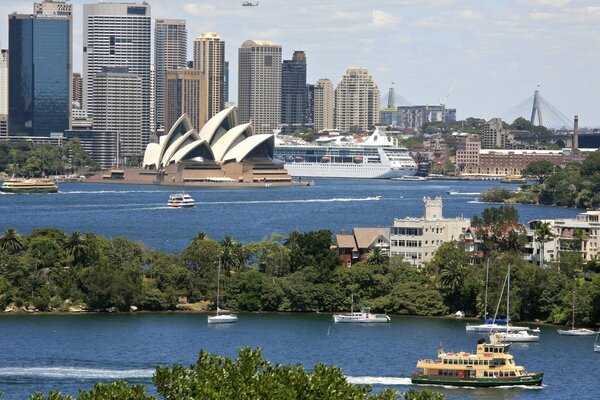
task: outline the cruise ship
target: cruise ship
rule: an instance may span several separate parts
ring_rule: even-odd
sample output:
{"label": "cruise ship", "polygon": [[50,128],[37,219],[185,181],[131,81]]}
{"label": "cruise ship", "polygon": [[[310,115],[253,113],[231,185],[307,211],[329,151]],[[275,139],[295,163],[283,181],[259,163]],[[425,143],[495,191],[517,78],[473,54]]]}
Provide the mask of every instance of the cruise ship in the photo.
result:
{"label": "cruise ship", "polygon": [[417,165],[406,148],[397,146],[395,141],[377,128],[370,136],[363,141],[357,141],[351,136],[325,136],[318,139],[313,143],[302,143],[297,141],[283,140],[280,136],[276,137],[274,161],[284,162],[284,167],[292,177],[356,178],[371,178],[388,179],[415,175],[417,171]]}

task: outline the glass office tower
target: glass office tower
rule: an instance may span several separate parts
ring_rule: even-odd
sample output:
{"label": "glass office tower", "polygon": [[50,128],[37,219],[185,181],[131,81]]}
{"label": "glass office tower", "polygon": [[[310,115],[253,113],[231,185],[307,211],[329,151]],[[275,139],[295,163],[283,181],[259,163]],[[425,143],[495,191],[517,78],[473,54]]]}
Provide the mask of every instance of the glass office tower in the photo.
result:
{"label": "glass office tower", "polygon": [[62,132],[70,128],[72,56],[71,47],[71,15],[57,17],[41,15],[26,15],[10,14],[9,19],[9,47],[10,51],[9,74],[9,136],[48,136],[53,132]]}

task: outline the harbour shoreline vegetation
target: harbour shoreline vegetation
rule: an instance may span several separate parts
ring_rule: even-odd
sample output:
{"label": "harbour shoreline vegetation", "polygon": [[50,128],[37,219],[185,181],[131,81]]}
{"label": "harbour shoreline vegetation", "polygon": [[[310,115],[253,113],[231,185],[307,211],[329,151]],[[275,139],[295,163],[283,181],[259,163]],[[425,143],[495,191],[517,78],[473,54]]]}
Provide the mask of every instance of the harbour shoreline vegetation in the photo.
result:
{"label": "harbour shoreline vegetation", "polygon": [[[196,399],[228,399],[245,400],[258,399],[287,400],[291,399],[314,400],[326,399],[353,400],[369,399],[374,400],[444,400],[444,395],[426,390],[421,391],[412,389],[403,394],[389,388],[373,394],[372,387],[349,383],[340,368],[318,364],[313,369],[308,371],[301,365],[293,365],[272,364],[263,358],[260,349],[241,348],[237,359],[231,359],[223,356],[210,354],[202,350],[196,363],[188,367],[178,364],[168,367],[157,367],[152,379],[157,393],[163,400]],[[109,384],[97,383],[93,389],[88,392],[80,390],[77,396],[62,395],[59,391],[53,391],[46,396],[41,393],[34,393],[28,400],[157,400],[158,397],[146,394],[147,388],[143,385],[130,385],[123,381],[117,381]]]}
{"label": "harbour shoreline vegetation", "polygon": [[171,254],[154,250],[122,237],[109,239],[90,233],[73,232],[68,234],[54,228],[36,228],[28,235],[22,235],[12,228],[6,229],[0,238],[0,309],[6,312],[167,311],[207,311],[215,306],[217,266],[222,264],[221,300],[226,308],[242,312],[340,312],[349,310],[352,294],[357,305],[370,306],[374,311],[400,315],[447,316],[462,310],[470,317],[483,316],[485,281],[484,261],[490,259],[489,304],[496,304],[508,263],[512,265],[511,315],[513,319],[563,324],[570,322],[573,280],[576,280],[578,305],[576,316],[576,325],[594,326],[600,322],[600,262],[595,260],[585,263],[580,254],[573,252],[564,253],[558,261],[549,260],[541,267],[525,261],[522,256],[525,238],[517,228],[502,236],[506,223],[518,221],[518,214],[512,206],[487,209],[473,220],[475,226],[483,224],[490,227],[482,238],[482,258],[473,261],[460,241],[442,244],[426,268],[417,269],[399,256],[390,258],[374,252],[350,268],[344,268],[336,251],[331,248],[332,231],[297,232],[256,243],[239,243],[229,236],[217,242],[200,231],[180,254]]}
{"label": "harbour shoreline vegetation", "polygon": [[533,161],[523,170],[522,174],[536,179],[536,183],[523,185],[518,190],[510,190],[498,188],[494,188],[482,193],[481,198],[482,202],[513,204],[530,204],[549,205],[583,209],[597,209],[600,205],[600,151],[594,151],[581,163],[571,163],[563,168],[558,168],[548,161]]}

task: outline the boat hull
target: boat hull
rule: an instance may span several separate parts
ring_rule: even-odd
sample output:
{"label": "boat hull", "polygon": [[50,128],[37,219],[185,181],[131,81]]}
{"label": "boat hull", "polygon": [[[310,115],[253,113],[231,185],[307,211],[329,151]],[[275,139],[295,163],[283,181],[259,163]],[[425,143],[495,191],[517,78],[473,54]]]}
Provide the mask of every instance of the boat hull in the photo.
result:
{"label": "boat hull", "polygon": [[543,373],[532,373],[525,376],[519,377],[495,378],[471,378],[449,377],[441,377],[418,374],[413,375],[411,378],[412,384],[435,385],[456,386],[479,387],[517,386],[541,386],[543,378]]}
{"label": "boat hull", "polygon": [[600,344],[594,344],[594,351],[596,352],[600,352]]}
{"label": "boat hull", "polygon": [[0,188],[0,192],[16,194],[39,194],[54,193],[58,193],[58,188],[55,187],[51,188],[6,188],[2,187],[4,188]]}
{"label": "boat hull", "polygon": [[390,317],[388,316],[365,317],[346,316],[342,315],[334,315],[333,318],[335,323],[390,323]]}
{"label": "boat hull", "polygon": [[[515,335],[507,334],[509,335],[504,334],[497,336],[493,334],[501,343],[521,343],[538,342],[540,338],[535,335]],[[491,335],[490,338],[491,340]]]}
{"label": "boat hull", "polygon": [[[496,331],[506,331],[507,329],[506,325],[494,324],[486,324],[472,325],[466,324],[466,331],[471,332],[486,332],[488,333]],[[531,329],[527,327],[509,326],[508,329],[510,331],[528,331]]]}
{"label": "boat hull", "polygon": [[223,324],[236,323],[238,319],[237,316],[233,315],[217,315],[215,316],[209,316],[207,320],[208,324]]}
{"label": "boat hull", "polygon": [[592,336],[597,334],[598,333],[590,330],[583,330],[579,329],[581,330],[557,330],[557,331],[560,335],[573,336]]}
{"label": "boat hull", "polygon": [[306,177],[339,178],[386,179],[398,178],[404,176],[411,176],[416,174],[416,169],[409,168],[395,167],[383,164],[361,164],[339,163],[296,162],[291,163],[285,163],[284,167],[292,177]]}

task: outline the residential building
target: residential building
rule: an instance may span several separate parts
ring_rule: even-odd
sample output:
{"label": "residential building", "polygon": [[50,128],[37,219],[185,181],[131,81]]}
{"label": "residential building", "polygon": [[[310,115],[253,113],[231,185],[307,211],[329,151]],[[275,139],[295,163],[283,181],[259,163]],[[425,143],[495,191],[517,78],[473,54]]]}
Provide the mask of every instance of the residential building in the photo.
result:
{"label": "residential building", "polygon": [[164,112],[165,106],[164,102],[165,82],[167,70],[172,70],[180,68],[185,68],[187,63],[187,38],[186,21],[179,19],[155,19],[154,42],[154,116],[155,122],[154,129],[160,129],[164,124]]}
{"label": "residential building", "polygon": [[146,144],[142,139],[141,132],[143,128],[143,85],[142,78],[136,74],[130,73],[126,67],[102,67],[101,72],[94,75],[93,93],[94,93],[90,107],[93,114],[93,129],[97,131],[114,131],[119,134],[120,142],[120,157],[128,157],[143,154]]}
{"label": "residential building", "polygon": [[320,79],[315,83],[314,94],[314,128],[318,131],[334,129],[334,92],[333,83],[328,79]]}
{"label": "residential building", "polygon": [[[203,33],[194,40],[194,68],[202,72],[205,80],[204,86],[206,90],[205,94],[206,98],[202,101],[206,108],[205,114],[208,119],[224,109],[225,97],[225,62],[224,58],[225,52],[225,42],[214,32]],[[195,126],[196,130],[201,127]]]}
{"label": "residential building", "polygon": [[382,228],[377,228],[353,228],[352,234],[346,234],[345,231],[335,237],[335,242],[332,247],[336,249],[341,258],[345,267],[349,267],[358,262],[364,262],[369,254],[375,247],[379,247],[385,255],[389,254],[390,244],[389,236],[391,231],[388,227]]}
{"label": "residential building", "polygon": [[315,88],[315,84],[307,84],[306,87],[307,98],[307,102],[305,103],[304,122],[303,124],[305,129],[314,129],[314,106]]}
{"label": "residential building", "polygon": [[378,124],[379,120],[380,98],[380,91],[366,68],[348,68],[340,83],[337,86],[335,90],[335,127],[345,132],[348,132],[353,129],[367,130]]}
{"label": "residential building", "polygon": [[[83,106],[95,121],[96,117],[91,110],[93,103],[97,104],[94,93],[95,81],[95,75],[102,72],[102,67],[124,67],[128,69],[128,73],[137,76],[141,83],[141,91],[138,97],[141,104],[141,128],[137,133],[138,138],[133,139],[133,131],[128,129],[127,135],[120,135],[123,139],[127,137],[128,144],[123,143],[123,150],[127,152],[138,151],[140,156],[150,139],[151,81],[151,31],[152,27],[151,8],[147,2],[133,3],[100,2],[95,4],[83,4]],[[138,117],[133,111],[138,109],[137,105],[138,99],[132,101],[131,127],[137,125]],[[108,128],[98,128],[103,130]]]}
{"label": "residential building", "polygon": [[508,128],[504,128],[502,120],[499,118],[493,118],[485,123],[483,129],[481,137],[481,149],[503,149],[507,148],[510,141],[510,132]]}
{"label": "residential building", "polygon": [[207,120],[206,93],[207,92],[205,75],[201,70],[183,68],[175,70],[168,70],[165,83],[165,102],[164,107],[165,125],[165,132],[169,132],[172,127],[183,114],[187,114],[194,129],[198,131],[203,127]]}
{"label": "residential building", "polygon": [[8,49],[2,49],[0,44],[0,138],[8,136],[8,111],[9,107],[8,98],[9,93],[8,84],[9,83],[8,76]]}
{"label": "residential building", "polygon": [[456,143],[456,153],[455,164],[460,171],[464,171],[476,168],[479,164],[479,157],[481,146],[479,135],[471,134],[460,138]]}
{"label": "residential building", "polygon": [[229,62],[225,60],[224,67],[224,77],[223,92],[223,96],[224,104],[229,102]]}
{"label": "residential building", "polygon": [[80,73],[72,73],[72,100],[74,108],[81,108],[82,104],[83,86],[83,82],[82,77]]}
{"label": "residential building", "polygon": [[256,134],[269,134],[280,125],[281,117],[281,71],[282,65],[281,46],[267,41],[248,40],[243,42],[239,50],[238,69],[238,107],[240,123],[252,122]]}
{"label": "residential building", "polygon": [[109,169],[117,166],[116,162],[119,155],[118,144],[118,132],[109,130],[105,131],[89,129],[73,129],[65,131],[65,140],[71,140],[75,138],[79,138],[82,147],[90,156],[93,162],[98,164],[103,169]]}
{"label": "residential building", "polygon": [[424,197],[424,216],[420,218],[409,217],[401,219],[394,219],[390,234],[390,256],[401,256],[417,267],[421,267],[434,256],[435,251],[444,243],[460,240],[462,236],[470,225],[470,218],[444,218],[442,214],[443,205],[441,196],[434,198]]}
{"label": "residential building", "polygon": [[448,109],[443,105],[415,105],[413,106],[401,106],[397,107],[397,115],[391,117],[397,119],[397,125],[405,129],[410,128],[420,130],[424,124],[434,122],[456,122],[456,109]]}
{"label": "residential building", "polygon": [[306,54],[302,51],[295,51],[291,60],[283,60],[281,76],[281,124],[283,133],[292,133],[298,130],[302,130],[306,121],[307,99],[306,77],[307,71]]}
{"label": "residential building", "polygon": [[8,130],[13,136],[47,136],[53,132],[62,132],[70,127],[70,117],[72,98],[71,76],[72,72],[72,22],[71,5],[62,0],[46,0],[41,3],[34,3],[35,14],[29,15],[10,14],[8,20],[10,59],[8,70],[9,89]]}

